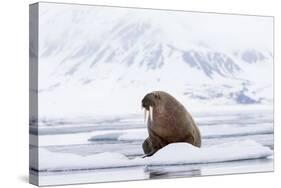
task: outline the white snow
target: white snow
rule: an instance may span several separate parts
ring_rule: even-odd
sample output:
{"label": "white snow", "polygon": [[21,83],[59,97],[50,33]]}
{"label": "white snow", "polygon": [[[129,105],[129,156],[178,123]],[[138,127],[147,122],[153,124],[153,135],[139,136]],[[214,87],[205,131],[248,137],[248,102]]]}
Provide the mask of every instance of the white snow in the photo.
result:
{"label": "white snow", "polygon": [[42,170],[62,170],[79,169],[100,168],[126,166],[130,165],[128,158],[122,154],[118,153],[109,152],[101,153],[89,156],[82,156],[74,154],[62,153],[57,153],[51,152],[45,149],[40,148],[39,151],[39,169]]}
{"label": "white snow", "polygon": [[263,123],[265,124],[260,123],[262,124],[252,125],[236,126],[232,125],[222,125],[213,127],[211,126],[202,126],[200,129],[202,134],[204,138],[226,136],[239,136],[243,135],[262,134],[268,134],[273,133],[273,127],[271,123]]}
{"label": "white snow", "polygon": [[253,141],[249,140],[244,140],[246,141],[226,143],[208,147],[200,149],[186,143],[181,143],[171,144],[165,147],[158,152],[154,154],[149,161],[149,164],[155,165],[174,164],[191,164],[204,163],[221,162],[238,160],[247,159],[253,159],[267,157],[272,155],[272,151],[267,147],[265,147]]}
{"label": "white snow", "polygon": [[[134,159],[128,159],[125,155],[118,153],[108,152],[85,156],[75,154],[52,152],[48,151],[47,149],[39,148],[39,170],[44,171],[63,170],[71,170],[94,169],[104,168],[125,167],[145,165],[155,165],[184,164],[207,163],[222,162],[238,160],[245,160],[263,158],[271,156],[273,153],[269,148],[261,145],[251,140],[244,140],[246,141],[235,142],[231,142],[203,148],[197,148],[187,143],[176,143],[168,145],[160,150],[151,157],[142,158],[138,157]],[[32,168],[36,168],[35,164],[31,163]]]}
{"label": "white snow", "polygon": [[148,137],[148,133],[147,129],[141,129],[134,131],[130,131],[123,134],[118,137],[118,140],[128,140],[132,141],[133,140],[144,140]]}

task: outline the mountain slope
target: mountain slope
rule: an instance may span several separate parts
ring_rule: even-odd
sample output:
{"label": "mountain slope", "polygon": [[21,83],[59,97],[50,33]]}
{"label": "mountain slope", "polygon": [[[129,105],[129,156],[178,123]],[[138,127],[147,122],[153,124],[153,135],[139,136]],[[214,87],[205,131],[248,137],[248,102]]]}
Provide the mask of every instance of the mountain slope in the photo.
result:
{"label": "mountain slope", "polygon": [[[123,9],[119,8],[113,9],[106,7],[64,7],[57,5],[51,9],[41,10],[40,24],[39,61],[39,90],[40,94],[39,101],[46,106],[46,113],[52,109],[72,104],[70,109],[78,113],[74,108],[82,106],[85,111],[91,111],[94,105],[105,113],[112,102],[117,106],[109,111],[119,110],[126,100],[126,108],[135,109],[144,94],[154,90],[166,90],[187,103],[236,104],[272,103],[273,96],[272,89],[273,59],[271,45],[272,41],[268,40],[268,35],[265,39],[254,37],[245,32],[245,36],[241,35],[241,28],[236,26],[241,22],[248,19],[231,17],[224,20],[215,16],[206,23],[203,18],[205,14],[195,13],[173,12]],[[234,20],[230,26],[240,35],[230,38],[224,33],[228,28],[221,27],[228,23],[228,19]],[[249,20],[253,28],[255,23],[262,21],[270,25],[271,21],[257,18],[257,21]],[[212,23],[212,28],[209,32],[201,31],[201,28],[205,28]],[[238,45],[237,39],[243,38],[243,43]],[[260,44],[256,45],[258,39]],[[216,37],[221,33],[221,37]]]}

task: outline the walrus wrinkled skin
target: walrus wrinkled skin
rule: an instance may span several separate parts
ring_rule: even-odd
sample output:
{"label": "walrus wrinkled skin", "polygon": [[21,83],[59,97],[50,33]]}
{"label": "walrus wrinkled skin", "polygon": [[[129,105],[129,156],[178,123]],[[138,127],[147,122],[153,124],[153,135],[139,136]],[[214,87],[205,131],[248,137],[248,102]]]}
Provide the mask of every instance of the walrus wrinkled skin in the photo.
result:
{"label": "walrus wrinkled skin", "polygon": [[201,147],[201,137],[200,132],[194,121],[192,117],[181,103],[168,93],[161,91],[155,91],[148,94],[143,98],[142,103],[142,107],[149,112],[148,124],[147,122],[149,136],[143,143],[142,147],[145,154],[144,157],[153,155],[156,152],[163,147],[171,143],[180,142],[186,142],[191,144],[197,147]]}

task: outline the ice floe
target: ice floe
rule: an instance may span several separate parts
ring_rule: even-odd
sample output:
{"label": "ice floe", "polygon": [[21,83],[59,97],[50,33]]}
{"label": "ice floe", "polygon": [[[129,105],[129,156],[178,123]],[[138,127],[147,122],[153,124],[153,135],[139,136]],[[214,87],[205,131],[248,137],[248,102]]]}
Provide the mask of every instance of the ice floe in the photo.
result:
{"label": "ice floe", "polygon": [[270,157],[273,153],[271,149],[251,140],[246,140],[238,142],[230,142],[202,148],[197,148],[187,143],[177,143],[171,144],[163,148],[153,155],[154,156],[144,158],[138,157],[131,159],[120,153],[114,152],[107,152],[83,156],[75,154],[65,153],[51,152],[46,149],[42,148],[39,149],[39,167],[37,167],[35,162],[31,162],[31,167],[40,171],[59,171],[82,170],[109,168],[127,167],[147,165],[170,165],[191,164],[208,163],[256,159]]}

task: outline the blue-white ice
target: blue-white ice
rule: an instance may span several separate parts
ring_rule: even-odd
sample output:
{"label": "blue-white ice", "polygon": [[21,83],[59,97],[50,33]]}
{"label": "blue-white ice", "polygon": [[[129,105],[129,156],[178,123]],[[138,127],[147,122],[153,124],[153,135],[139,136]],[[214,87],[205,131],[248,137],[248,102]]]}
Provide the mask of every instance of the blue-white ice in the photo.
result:
{"label": "blue-white ice", "polygon": [[[42,125],[39,129],[39,153],[40,157],[39,166],[40,175],[43,184],[51,184],[55,182],[60,184],[69,183],[78,183],[84,180],[83,176],[88,177],[87,182],[97,182],[119,180],[160,178],[163,177],[181,177],[201,175],[232,173],[254,172],[269,171],[273,171],[273,123],[272,110],[267,109],[263,110],[260,109],[256,110],[250,108],[241,113],[241,110],[237,111],[219,112],[198,112],[193,115],[202,133],[202,148],[198,149],[188,144],[182,143],[174,144],[162,149],[153,156],[145,159],[140,158],[143,154],[141,145],[147,134],[146,126],[143,121],[142,115],[136,115],[115,117],[107,119],[93,120],[87,118],[74,121],[70,124],[66,124],[62,127],[63,120],[51,125]],[[114,177],[106,175],[112,172]],[[37,138],[34,134],[32,138]]]}

